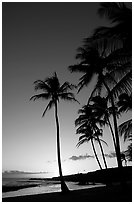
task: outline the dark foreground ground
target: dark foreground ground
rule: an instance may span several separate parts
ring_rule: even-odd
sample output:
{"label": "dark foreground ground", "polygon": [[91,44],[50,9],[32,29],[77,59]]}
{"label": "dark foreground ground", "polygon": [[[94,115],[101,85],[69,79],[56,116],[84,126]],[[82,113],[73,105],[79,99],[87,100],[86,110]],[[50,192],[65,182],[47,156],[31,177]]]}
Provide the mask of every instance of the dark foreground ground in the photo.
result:
{"label": "dark foreground ground", "polygon": [[77,190],[71,191],[67,194],[62,194],[61,192],[33,195],[21,196],[9,198],[3,198],[2,201],[5,202],[132,202],[132,183],[128,183],[130,184],[118,185],[112,185],[104,187],[99,187],[88,189]]}

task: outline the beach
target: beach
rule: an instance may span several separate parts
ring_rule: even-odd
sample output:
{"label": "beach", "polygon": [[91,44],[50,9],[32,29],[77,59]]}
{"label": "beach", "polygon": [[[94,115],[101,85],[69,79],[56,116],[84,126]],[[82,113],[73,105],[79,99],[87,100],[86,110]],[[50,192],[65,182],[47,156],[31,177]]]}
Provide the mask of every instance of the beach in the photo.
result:
{"label": "beach", "polygon": [[3,197],[2,202],[132,202],[132,183],[127,183],[123,185],[123,186],[119,184],[106,186],[104,187],[96,187],[78,190],[71,190],[69,193],[65,194],[58,192],[42,194],[32,195],[21,196],[4,198]]}
{"label": "beach", "polygon": [[117,168],[113,168],[105,170],[98,170],[93,172],[89,172],[84,174],[77,174],[64,176],[65,181],[70,191],[70,192],[66,194],[62,194],[59,177],[47,178],[39,178],[39,175],[35,177],[25,174],[26,175],[7,174],[3,174],[2,197],[2,202],[132,202],[132,167],[123,168],[122,174]]}

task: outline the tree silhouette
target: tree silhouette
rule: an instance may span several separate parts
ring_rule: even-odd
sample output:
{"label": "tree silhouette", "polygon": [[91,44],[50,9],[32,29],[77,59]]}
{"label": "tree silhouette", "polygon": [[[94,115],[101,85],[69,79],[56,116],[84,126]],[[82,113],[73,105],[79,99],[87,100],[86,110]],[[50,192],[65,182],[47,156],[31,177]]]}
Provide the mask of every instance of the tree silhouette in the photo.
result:
{"label": "tree silhouette", "polygon": [[123,46],[126,51],[127,49],[127,52],[131,53],[132,45],[132,9],[129,7],[123,2],[118,2],[120,3],[114,2],[103,2],[101,3],[100,4],[100,8],[98,9],[98,13],[100,17],[104,17],[110,21],[111,24],[112,22],[112,26],[109,27],[101,26],[94,31],[94,38],[99,40],[106,39],[106,37],[113,46],[113,43],[116,47],[120,46],[121,47]]}
{"label": "tree silhouette", "polygon": [[[78,85],[79,89],[78,91],[80,91],[83,87],[89,85],[95,75],[96,77],[96,86],[91,94],[92,97],[94,95],[92,94],[100,95],[101,91],[108,91],[105,93],[108,93],[112,107],[114,126],[116,142],[116,150],[118,165],[118,167],[122,167],[122,164],[120,154],[120,146],[119,142],[118,129],[116,116],[114,99],[110,89],[111,85],[112,87],[117,83],[114,77],[117,73],[119,79],[119,71],[117,64],[117,59],[114,60],[113,56],[113,53],[109,53],[109,55],[104,54],[105,48],[104,50],[100,49],[98,49],[97,45],[85,45],[84,48],[81,48],[78,50],[79,52],[76,57],[80,59],[81,61],[80,63],[75,65],[69,66],[69,70],[72,72],[79,72],[83,73],[83,76],[78,80],[80,81]],[[122,73],[128,71],[122,68],[124,68],[124,67],[120,65],[120,72]]]}
{"label": "tree silhouette", "polygon": [[91,143],[95,157],[100,168],[102,171],[102,167],[98,157],[96,151],[94,143],[94,141],[97,141],[98,143],[98,139],[95,134],[94,135],[92,130],[91,132],[91,129],[86,126],[84,127],[82,127],[78,132],[77,130],[77,135],[78,133],[82,135],[79,137],[79,142],[78,140],[77,147],[78,147],[84,143],[91,141]]}
{"label": "tree silhouette", "polygon": [[[130,161],[132,161],[132,119],[130,119],[126,121],[119,125],[118,129],[119,131],[119,135],[124,138],[124,143],[126,140],[130,142],[126,151],[124,151],[124,155],[125,154],[127,159]],[[123,94],[119,96],[119,100],[118,100],[117,104],[119,108],[119,113],[121,114],[125,112],[132,111],[132,95],[133,94],[129,95],[125,93],[123,93]]]}
{"label": "tree silhouette", "polygon": [[129,93],[131,92],[132,71],[131,58],[132,52],[131,48],[132,40],[132,13],[131,9],[127,8],[124,3],[106,2],[101,3],[98,11],[99,15],[107,17],[114,25],[110,27],[100,27],[95,30],[92,35],[84,40],[84,44],[82,47],[78,48],[78,52],[75,59],[79,59],[79,63],[69,67],[70,72],[80,72],[83,74],[79,81],[78,85],[79,89],[78,92],[85,86],[91,83],[92,79],[96,76],[96,84],[94,89],[91,94],[91,97],[102,94],[105,95],[111,104],[112,112],[113,115],[114,131],[116,143],[116,153],[118,165],[120,169],[122,166],[120,151],[120,147],[118,129],[116,113],[115,106],[115,102],[120,94],[124,92]]}
{"label": "tree silhouette", "polygon": [[103,122],[104,123],[100,123],[101,127],[106,126],[104,125],[108,125],[110,129],[113,141],[113,142],[115,149],[116,152],[116,143],[114,133],[110,120],[110,118],[112,114],[112,108],[110,107],[108,107],[108,102],[106,98],[100,96],[96,96],[94,97],[90,97],[88,101],[88,104],[92,103],[92,105],[90,106],[98,119],[99,122],[100,118]]}
{"label": "tree silhouette", "polygon": [[[95,156],[97,155],[96,154],[93,142],[93,140],[98,141],[101,151],[105,166],[107,169],[107,166],[104,154],[103,148],[101,142],[102,141],[104,142],[102,143],[108,144],[99,138],[101,135],[102,137],[102,129],[98,129],[100,128],[96,125],[104,122],[101,119],[97,118],[96,117],[95,113],[92,112],[92,108],[88,105],[85,105],[86,106],[82,106],[84,107],[77,112],[80,114],[78,118],[75,121],[75,126],[78,127],[76,131],[77,134],[83,134],[79,139],[78,146],[82,144],[83,142],[87,142],[87,141],[91,140],[91,142]],[[101,168],[99,161],[98,163],[100,167]],[[96,157],[96,158],[98,162],[98,158]]]}
{"label": "tree silhouette", "polygon": [[[119,113],[121,114],[125,112],[131,111],[132,109],[132,95],[133,94],[129,95],[125,93],[124,93],[120,95],[117,104],[119,108]],[[126,121],[119,125],[119,128],[118,126],[120,136],[123,136],[124,137],[124,141],[126,141],[126,140],[131,138],[132,136],[132,119],[130,119]]]}
{"label": "tree silhouette", "polygon": [[68,82],[66,82],[61,85],[57,76],[56,71],[52,77],[49,77],[44,80],[38,80],[34,82],[35,90],[35,91],[40,90],[43,92],[41,93],[33,96],[29,99],[34,101],[40,99],[50,100],[44,111],[42,116],[43,116],[47,113],[45,112],[50,109],[54,106],[55,112],[55,116],[57,131],[57,152],[58,160],[59,172],[61,184],[61,188],[62,192],[68,192],[69,190],[66,184],[65,184],[62,172],[61,160],[60,149],[60,131],[58,115],[58,103],[60,100],[71,101],[76,101],[78,102],[75,98],[73,93],[71,91],[74,87],[74,85],[72,85]]}

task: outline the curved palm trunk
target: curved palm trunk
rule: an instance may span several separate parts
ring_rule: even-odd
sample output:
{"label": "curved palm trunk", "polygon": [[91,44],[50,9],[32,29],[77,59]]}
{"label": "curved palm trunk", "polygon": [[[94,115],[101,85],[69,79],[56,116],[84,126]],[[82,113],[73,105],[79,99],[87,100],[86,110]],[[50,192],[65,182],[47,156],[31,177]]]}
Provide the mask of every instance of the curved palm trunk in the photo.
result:
{"label": "curved palm trunk", "polygon": [[99,160],[94,146],[93,139],[91,139],[91,143],[93,148],[93,152],[94,152],[96,159],[101,170],[102,170],[102,168]]}
{"label": "curved palm trunk", "polygon": [[55,102],[55,116],[56,120],[57,132],[57,150],[58,160],[59,172],[61,184],[61,189],[63,193],[66,192],[70,191],[69,190],[67,186],[64,181],[64,179],[62,173],[61,161],[60,154],[60,145],[59,130],[59,123],[58,119],[57,106],[57,102]]}
{"label": "curved palm trunk", "polygon": [[107,117],[108,125],[109,125],[112,136],[115,149],[115,153],[116,151],[116,143],[113,130],[109,119]]}
{"label": "curved palm trunk", "polygon": [[113,115],[113,119],[115,132],[116,146],[116,153],[118,165],[119,168],[122,168],[122,165],[120,151],[120,145],[119,138],[118,129],[116,115],[115,111],[115,107],[113,97],[109,88],[105,82],[103,75],[101,74],[103,81],[103,83],[107,90],[109,94],[111,100]]}
{"label": "curved palm trunk", "polygon": [[107,165],[104,153],[102,145],[98,136],[97,137],[101,151],[103,159],[105,166],[106,170],[107,169]]}

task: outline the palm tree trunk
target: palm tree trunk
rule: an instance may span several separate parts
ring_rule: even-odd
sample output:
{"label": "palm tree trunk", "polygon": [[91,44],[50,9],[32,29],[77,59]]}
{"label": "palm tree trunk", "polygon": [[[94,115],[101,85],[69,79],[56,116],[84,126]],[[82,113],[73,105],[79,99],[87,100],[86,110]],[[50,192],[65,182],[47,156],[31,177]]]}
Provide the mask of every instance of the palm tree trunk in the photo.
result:
{"label": "palm tree trunk", "polygon": [[119,168],[122,168],[122,165],[120,151],[120,145],[119,138],[118,129],[116,115],[115,111],[115,107],[113,97],[109,88],[105,82],[103,75],[101,74],[103,81],[103,83],[107,90],[109,94],[111,101],[112,107],[113,119],[115,132],[116,146],[116,153],[118,165]]}
{"label": "palm tree trunk", "polygon": [[116,151],[116,143],[113,130],[110,122],[109,118],[107,118],[108,124],[109,125],[112,136],[113,141],[115,149],[115,153]]}
{"label": "palm tree trunk", "polygon": [[94,146],[93,139],[91,139],[91,142],[93,150],[94,153],[99,166],[102,171],[102,168],[100,162],[96,153],[95,147]]}
{"label": "palm tree trunk", "polygon": [[57,103],[55,100],[55,116],[56,120],[57,132],[57,150],[58,160],[59,172],[61,184],[61,189],[63,193],[66,192],[70,191],[69,190],[67,186],[64,181],[64,179],[62,173],[61,161],[60,152],[60,145],[59,130],[59,123],[57,109]]}
{"label": "palm tree trunk", "polygon": [[107,169],[107,165],[106,160],[104,154],[103,148],[99,138],[97,135],[97,137],[101,151],[103,159],[105,166],[106,170]]}

